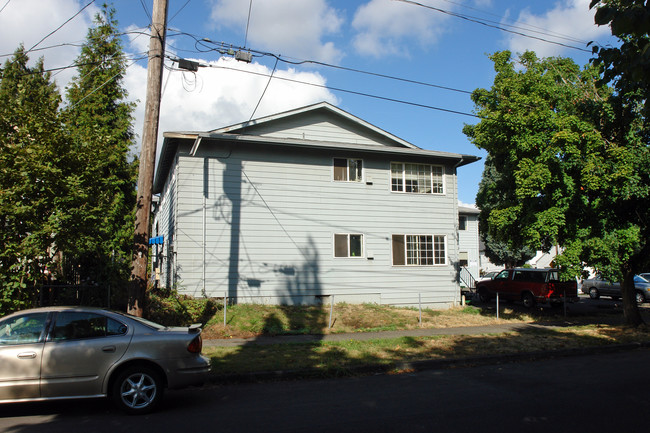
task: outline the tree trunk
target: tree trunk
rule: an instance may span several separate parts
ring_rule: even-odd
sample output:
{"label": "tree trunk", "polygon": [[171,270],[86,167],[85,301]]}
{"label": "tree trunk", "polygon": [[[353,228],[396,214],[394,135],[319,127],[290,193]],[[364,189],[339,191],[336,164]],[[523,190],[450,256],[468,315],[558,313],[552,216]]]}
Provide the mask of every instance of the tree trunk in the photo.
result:
{"label": "tree trunk", "polygon": [[644,324],[644,321],[640,313],[638,306],[636,302],[634,280],[635,272],[630,269],[624,269],[624,277],[621,286],[624,310],[625,324],[628,326],[636,327]]}

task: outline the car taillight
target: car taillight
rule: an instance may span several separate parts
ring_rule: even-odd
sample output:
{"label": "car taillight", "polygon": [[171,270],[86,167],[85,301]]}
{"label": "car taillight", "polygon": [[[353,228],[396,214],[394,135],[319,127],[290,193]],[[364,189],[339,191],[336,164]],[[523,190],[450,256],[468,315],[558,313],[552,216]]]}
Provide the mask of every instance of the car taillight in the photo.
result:
{"label": "car taillight", "polygon": [[187,350],[191,353],[201,353],[202,347],[202,339],[201,335],[198,335],[191,341],[187,348]]}

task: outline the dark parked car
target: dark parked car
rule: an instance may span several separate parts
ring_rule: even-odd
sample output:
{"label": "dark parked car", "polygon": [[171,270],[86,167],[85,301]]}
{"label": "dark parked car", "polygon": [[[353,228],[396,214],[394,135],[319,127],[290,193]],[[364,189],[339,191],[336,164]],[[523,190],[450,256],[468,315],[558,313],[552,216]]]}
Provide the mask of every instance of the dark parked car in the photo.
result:
{"label": "dark parked car", "polygon": [[103,309],[66,307],[49,307],[18,312],[0,319],[0,403],[70,398],[109,397],[121,408],[132,414],[145,413],[154,409],[162,397],[165,388],[174,389],[203,383],[210,369],[209,359],[201,355],[202,343],[200,326],[180,328],[168,328],[143,319]]}
{"label": "dark parked car", "polygon": [[[583,293],[589,294],[591,299],[597,299],[602,296],[610,297],[615,300],[621,299],[621,286],[619,282],[614,283],[597,276],[596,278],[584,280],[582,286]],[[637,303],[650,302],[650,280],[642,275],[649,275],[647,274],[642,274],[634,276],[635,296]]]}

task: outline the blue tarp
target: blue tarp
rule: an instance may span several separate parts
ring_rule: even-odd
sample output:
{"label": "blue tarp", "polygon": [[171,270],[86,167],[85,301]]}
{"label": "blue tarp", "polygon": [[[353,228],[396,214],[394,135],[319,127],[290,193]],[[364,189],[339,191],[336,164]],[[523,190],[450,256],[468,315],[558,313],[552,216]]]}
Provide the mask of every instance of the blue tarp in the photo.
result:
{"label": "blue tarp", "polygon": [[149,239],[149,245],[163,245],[164,243],[164,236],[156,236],[158,237],[153,237]]}

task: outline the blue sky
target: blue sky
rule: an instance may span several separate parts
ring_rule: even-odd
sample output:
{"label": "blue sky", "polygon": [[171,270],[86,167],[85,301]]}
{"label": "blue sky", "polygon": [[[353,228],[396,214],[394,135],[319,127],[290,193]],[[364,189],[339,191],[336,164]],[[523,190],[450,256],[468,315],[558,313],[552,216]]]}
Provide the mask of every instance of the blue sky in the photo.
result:
{"label": "blue sky", "polygon": [[[167,58],[159,131],[208,130],[321,101],[327,101],[421,148],[484,156],[462,133],[463,124],[476,122],[469,92],[493,84],[494,72],[488,54],[507,49],[517,53],[533,49],[540,57],[559,56],[571,57],[581,66],[591,58],[586,43],[592,40],[602,44],[612,43],[608,28],[594,26],[588,0],[422,0],[415,2],[396,0],[169,0],[167,54],[172,58],[191,59],[207,66],[195,73],[179,71],[176,64]],[[29,54],[34,59],[43,56],[46,68],[60,68],[72,65],[92,19],[103,1],[79,0],[0,0],[0,61],[4,62],[20,43],[36,49]],[[146,83],[146,60],[136,60],[145,56],[149,41],[148,28],[153,0],[113,0],[120,28],[124,33],[124,47],[130,59],[125,84],[132,100],[137,101],[135,133],[141,135]],[[459,168],[459,201],[473,204],[483,169],[483,161]],[[218,53],[228,47],[245,47],[265,55],[255,56],[251,65],[237,61],[230,55]],[[62,89],[74,74],[74,68],[56,70],[54,77]],[[289,80],[268,79],[269,74]],[[196,43],[205,37],[213,42]],[[295,64],[307,60],[321,62]]]}

